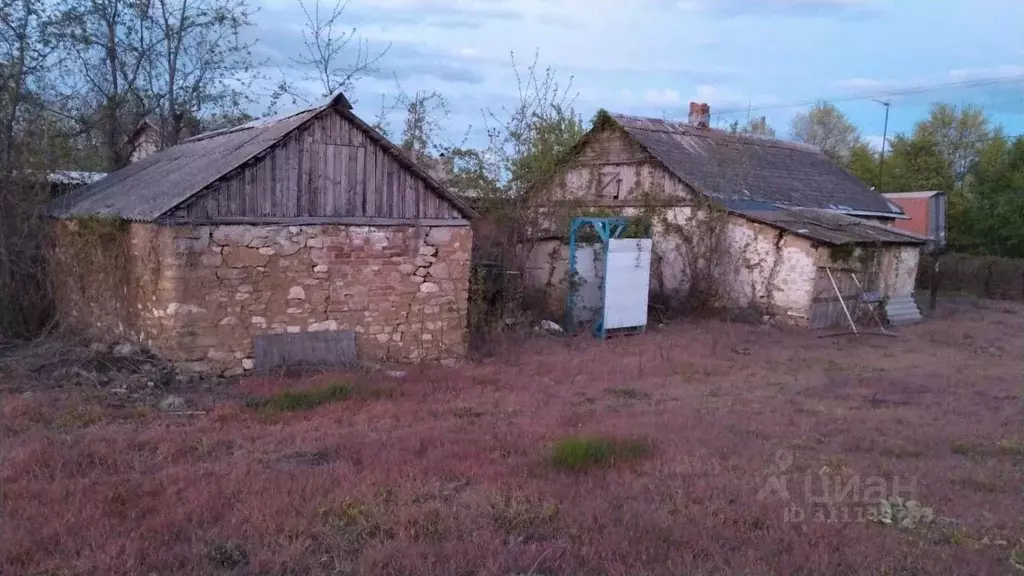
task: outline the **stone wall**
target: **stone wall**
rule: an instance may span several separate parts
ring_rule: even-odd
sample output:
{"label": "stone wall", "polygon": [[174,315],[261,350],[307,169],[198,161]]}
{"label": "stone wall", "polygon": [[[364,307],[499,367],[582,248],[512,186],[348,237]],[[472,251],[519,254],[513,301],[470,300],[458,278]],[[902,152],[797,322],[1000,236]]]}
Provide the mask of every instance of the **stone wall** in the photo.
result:
{"label": "stone wall", "polygon": [[458,358],[466,352],[471,231],[469,227],[224,226],[212,227],[166,226],[123,222],[61,221],[55,223],[54,292],[59,316],[68,324],[101,339],[129,339],[140,342],[187,370],[237,373],[252,368],[253,336],[264,334],[351,330],[355,333],[360,360],[409,361]]}
{"label": "stone wall", "polygon": [[392,361],[442,360],[462,356],[466,351],[469,268],[472,234],[469,226],[453,227],[242,226],[228,225],[216,227],[173,227],[178,258],[163,270],[163,286],[172,288],[159,301],[167,304],[149,311],[168,331],[159,352],[198,370],[209,368],[234,372],[252,368],[253,336],[264,334],[354,330],[360,359]]}
{"label": "stone wall", "polygon": [[[784,322],[801,325],[808,323],[816,271],[815,250],[810,241],[792,234],[781,234],[778,229],[734,216],[727,216],[721,243],[695,240],[706,225],[699,210],[689,207],[666,207],[661,209],[653,224],[654,257],[651,274],[651,291],[672,298],[685,298],[692,279],[691,265],[702,266],[700,273],[713,276],[720,306],[739,309],[754,306]],[[560,239],[534,242],[528,259],[527,282],[530,287],[544,294],[553,317],[559,318],[566,302],[568,258],[568,248]],[[696,249],[707,249],[704,254],[689,254],[695,242]],[[624,209],[623,215],[634,215],[636,210]]]}

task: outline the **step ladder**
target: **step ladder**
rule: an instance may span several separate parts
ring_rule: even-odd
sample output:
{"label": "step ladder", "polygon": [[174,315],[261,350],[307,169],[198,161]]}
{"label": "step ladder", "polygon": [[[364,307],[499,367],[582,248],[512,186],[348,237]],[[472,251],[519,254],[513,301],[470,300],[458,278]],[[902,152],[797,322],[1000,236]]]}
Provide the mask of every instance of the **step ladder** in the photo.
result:
{"label": "step ladder", "polygon": [[833,272],[829,267],[824,267],[851,328],[851,334],[857,335],[861,334],[855,320],[859,313],[860,306],[866,306],[882,335],[889,335],[882,320],[881,309],[885,299],[881,293],[872,291],[866,292],[856,275],[852,272],[848,273],[857,287],[857,297],[852,310],[848,307],[835,279]]}

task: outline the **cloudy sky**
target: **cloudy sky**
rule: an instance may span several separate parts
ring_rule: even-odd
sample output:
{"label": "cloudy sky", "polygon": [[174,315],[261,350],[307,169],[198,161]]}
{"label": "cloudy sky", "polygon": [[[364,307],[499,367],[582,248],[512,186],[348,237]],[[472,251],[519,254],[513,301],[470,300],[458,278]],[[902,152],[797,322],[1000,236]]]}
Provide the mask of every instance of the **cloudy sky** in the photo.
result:
{"label": "cloudy sky", "polygon": [[[885,108],[862,96],[893,93],[889,132],[909,130],[933,101],[981,103],[1011,134],[1024,133],[1024,0],[351,0],[343,21],[377,50],[391,45],[376,74],[359,82],[354,92],[357,113],[369,118],[379,106],[381,93],[395,93],[395,75],[406,92],[437,90],[450,100],[447,136],[457,139],[469,127],[479,134],[482,108],[499,108],[516,100],[517,88],[509,54],[525,65],[538,53],[541,65],[553,67],[565,82],[571,77],[577,110],[587,119],[599,108],[626,113],[684,119],[689,101],[710,102],[715,125],[762,114],[785,136],[791,116],[815,98],[831,99],[856,122],[869,142],[881,142]],[[302,13],[293,0],[259,0],[260,49],[267,57],[281,59],[301,48]],[[955,83],[1020,75],[1020,81],[966,86]],[[946,88],[907,92],[921,86],[951,85]]]}

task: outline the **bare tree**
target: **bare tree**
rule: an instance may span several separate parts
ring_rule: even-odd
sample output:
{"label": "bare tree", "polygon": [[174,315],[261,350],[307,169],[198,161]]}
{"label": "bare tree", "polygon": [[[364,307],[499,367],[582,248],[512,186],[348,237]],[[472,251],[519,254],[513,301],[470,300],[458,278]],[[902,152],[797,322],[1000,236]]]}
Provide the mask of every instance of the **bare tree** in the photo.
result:
{"label": "bare tree", "polygon": [[738,121],[734,121],[729,127],[731,132],[747,134],[772,138],[776,138],[776,132],[774,128],[768,125],[765,116],[749,119],[746,123],[741,125]]}
{"label": "bare tree", "polygon": [[32,337],[46,326],[50,317],[47,295],[46,263],[43,255],[46,221],[39,208],[49,197],[48,175],[56,162],[54,156],[62,147],[54,134],[62,129],[47,111],[53,97],[50,82],[57,59],[54,51],[62,38],[53,20],[53,4],[45,0],[0,0],[0,143],[0,303],[0,337]]}
{"label": "bare tree", "polygon": [[238,114],[249,99],[247,87],[254,77],[255,68],[251,55],[252,43],[242,39],[244,30],[252,24],[249,0],[70,0],[63,9],[63,25],[68,31],[69,72],[65,91],[77,96],[76,116],[83,126],[102,135],[107,170],[118,169],[127,163],[131,155],[129,139],[142,119],[150,118],[162,131],[161,145],[176,145],[186,126],[198,131],[203,115],[218,113]]}
{"label": "bare tree", "polygon": [[254,65],[251,54],[252,43],[241,38],[243,30],[252,25],[251,16],[255,13],[246,0],[153,0],[155,4],[152,25],[156,42],[153,65],[149,68],[150,92],[157,101],[163,132],[163,145],[177,144],[187,124],[197,131],[202,116],[213,113],[237,115],[251,98],[247,89],[253,79]]}
{"label": "bare tree", "polygon": [[953,171],[956,182],[962,183],[964,178],[974,165],[986,143],[990,142],[993,132],[990,123],[981,107],[969,104],[961,107],[943,103],[936,103],[931,108],[928,118],[917,123],[914,132],[914,139],[935,141],[940,152]]}
{"label": "bare tree", "polygon": [[824,153],[835,161],[845,163],[848,159],[852,150],[861,140],[860,132],[838,108],[827,102],[822,101],[815,104],[808,112],[797,114],[793,119],[791,125],[792,134],[795,140],[819,147]]}
{"label": "bare tree", "polygon": [[51,63],[56,41],[49,3],[38,0],[1,0],[0,5],[0,95],[0,175],[10,176],[16,161],[17,141],[19,118],[24,119],[23,109],[39,96],[40,83],[45,82]]}
{"label": "bare tree", "polygon": [[443,123],[449,114],[447,101],[443,95],[435,91],[419,91],[411,96],[400,90],[400,94],[396,101],[399,107],[404,110],[405,115],[400,146],[405,150],[416,155],[422,155],[437,151],[439,147],[438,139],[443,127]]}
{"label": "bare tree", "polygon": [[[297,0],[306,18],[303,34],[304,53],[292,59],[292,64],[302,71],[302,81],[318,85],[321,91],[319,97],[326,98],[340,91],[348,91],[360,78],[377,71],[377,65],[390,48],[390,44],[380,52],[371,51],[368,41],[357,36],[356,27],[342,29],[341,22],[350,0],[334,0],[332,7],[321,6],[321,0]],[[293,98],[308,102],[308,98],[297,89],[292,82],[284,81],[278,91],[290,94]]]}
{"label": "bare tree", "polygon": [[67,44],[71,62],[69,75],[65,82],[65,90],[80,96],[77,113],[79,121],[97,131],[101,136],[108,170],[115,170],[126,164],[129,156],[124,144],[141,119],[156,109],[154,99],[146,91],[146,79],[157,42],[151,35],[151,0],[71,0],[64,5],[61,21],[68,38]]}

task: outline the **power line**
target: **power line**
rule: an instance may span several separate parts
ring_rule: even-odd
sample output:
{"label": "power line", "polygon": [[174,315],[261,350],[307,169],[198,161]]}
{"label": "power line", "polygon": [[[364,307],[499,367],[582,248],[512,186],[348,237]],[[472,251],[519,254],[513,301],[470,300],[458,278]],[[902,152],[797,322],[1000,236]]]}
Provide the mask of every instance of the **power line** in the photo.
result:
{"label": "power line", "polygon": [[928,92],[943,89],[969,87],[976,87],[992,85],[1024,83],[1024,74],[967,81],[952,82],[942,84],[924,85],[868,94],[829,98],[817,98],[810,100],[797,101],[786,103],[720,110],[715,113],[719,115],[728,115],[748,112],[809,106],[823,100],[829,102],[842,102],[874,99]]}

